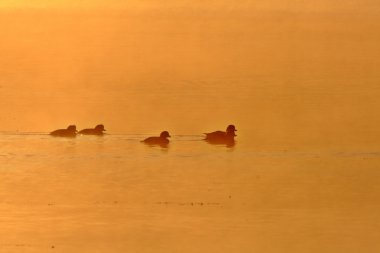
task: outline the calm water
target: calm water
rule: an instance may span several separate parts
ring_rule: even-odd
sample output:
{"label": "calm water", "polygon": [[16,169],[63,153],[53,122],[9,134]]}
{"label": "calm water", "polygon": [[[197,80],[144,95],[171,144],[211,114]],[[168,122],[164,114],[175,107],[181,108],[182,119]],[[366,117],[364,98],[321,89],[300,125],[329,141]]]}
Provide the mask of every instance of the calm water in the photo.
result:
{"label": "calm water", "polygon": [[[377,16],[328,12],[316,13],[182,10],[150,11],[64,11],[46,10],[1,11],[0,24],[0,252],[143,252],[258,252],[269,253],[292,252],[379,252],[380,218],[378,197],[380,193],[380,101],[380,79],[378,75],[380,38]],[[102,122],[110,134],[100,138],[80,136],[74,139],[49,137],[48,132],[75,123],[79,129],[91,127]],[[235,124],[238,130],[237,145],[232,148],[210,145],[201,141],[203,132],[222,130],[229,124]],[[173,137],[168,149],[146,146],[138,141],[167,129]]]}
{"label": "calm water", "polygon": [[0,164],[0,211],[1,215],[0,252],[49,252],[53,250],[60,252],[201,252],[205,251],[226,252],[335,252],[339,251],[356,252],[365,248],[364,252],[375,252],[380,246],[378,241],[380,220],[378,209],[380,152],[371,150],[358,150],[354,152],[298,152],[289,150],[261,151],[241,141],[233,148],[209,145],[200,140],[200,136],[174,136],[168,149],[150,147],[138,142],[146,135],[110,135],[98,138],[81,136],[75,139],[60,139],[41,134],[2,134],[0,138]]}

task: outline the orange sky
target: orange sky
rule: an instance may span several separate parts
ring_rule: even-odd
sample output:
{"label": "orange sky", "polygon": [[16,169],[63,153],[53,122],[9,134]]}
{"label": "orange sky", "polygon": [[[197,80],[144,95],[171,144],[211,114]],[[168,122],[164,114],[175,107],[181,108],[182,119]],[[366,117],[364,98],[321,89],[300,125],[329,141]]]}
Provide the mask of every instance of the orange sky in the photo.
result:
{"label": "orange sky", "polygon": [[221,9],[248,9],[281,10],[306,11],[344,11],[367,12],[378,12],[380,9],[379,1],[375,0],[319,0],[321,1],[299,0],[286,1],[280,0],[270,0],[266,1],[260,0],[241,0],[237,1],[215,0],[168,0],[164,1],[150,0],[110,0],[106,1],[102,0],[52,0],[2,0],[0,3],[0,8],[66,8],[70,9],[74,8],[133,8],[155,8],[153,9],[170,8]]}

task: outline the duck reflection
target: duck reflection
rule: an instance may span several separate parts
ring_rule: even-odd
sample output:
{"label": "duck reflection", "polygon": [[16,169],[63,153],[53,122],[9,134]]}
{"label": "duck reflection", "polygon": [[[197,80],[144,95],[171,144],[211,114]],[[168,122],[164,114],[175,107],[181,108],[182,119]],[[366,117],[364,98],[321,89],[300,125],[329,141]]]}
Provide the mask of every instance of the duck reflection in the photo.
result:
{"label": "duck reflection", "polygon": [[156,146],[160,146],[166,148],[168,147],[169,141],[167,138],[171,137],[168,131],[162,131],[159,137],[149,137],[143,140],[142,142],[148,145]]}
{"label": "duck reflection", "polygon": [[57,137],[76,137],[77,132],[76,127],[75,125],[71,125],[66,128],[68,129],[59,129],[51,132],[50,135]]}
{"label": "duck reflection", "polygon": [[235,133],[237,130],[234,125],[229,125],[226,130],[227,131],[216,131],[209,133],[205,133],[206,136],[204,140],[211,144],[221,145],[225,145],[228,147],[233,147],[236,143],[234,138],[237,136]]}

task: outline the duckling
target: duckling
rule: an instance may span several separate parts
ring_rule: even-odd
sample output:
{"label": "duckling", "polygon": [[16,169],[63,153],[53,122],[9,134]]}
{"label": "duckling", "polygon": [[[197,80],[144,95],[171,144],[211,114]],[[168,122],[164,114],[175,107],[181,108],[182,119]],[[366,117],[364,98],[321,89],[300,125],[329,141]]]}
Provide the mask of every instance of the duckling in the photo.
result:
{"label": "duckling", "polygon": [[104,127],[104,125],[100,124],[98,125],[94,128],[92,129],[93,128],[88,129],[84,129],[78,132],[78,134],[89,135],[101,135],[105,134],[102,132],[106,131]]}
{"label": "duckling", "polygon": [[222,131],[216,131],[209,133],[205,133],[206,137],[205,138],[206,141],[213,144],[229,144],[234,143],[234,137],[236,136],[235,131],[237,131],[234,125],[229,125],[226,130],[226,132]]}
{"label": "duckling", "polygon": [[58,137],[75,137],[77,132],[76,127],[75,125],[71,125],[66,128],[68,129],[59,129],[54,131],[50,133],[50,135]]}
{"label": "duckling", "polygon": [[168,145],[169,144],[169,140],[167,138],[171,137],[168,131],[162,131],[159,137],[149,137],[142,141],[143,142],[146,144],[151,145],[159,145],[164,147]]}

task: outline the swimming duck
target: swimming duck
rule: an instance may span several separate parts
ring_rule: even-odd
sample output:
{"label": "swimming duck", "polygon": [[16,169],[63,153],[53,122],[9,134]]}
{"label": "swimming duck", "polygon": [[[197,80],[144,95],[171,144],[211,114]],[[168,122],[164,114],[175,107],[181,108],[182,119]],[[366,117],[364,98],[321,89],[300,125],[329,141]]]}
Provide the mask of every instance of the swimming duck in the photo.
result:
{"label": "swimming duck", "polygon": [[146,144],[151,145],[157,145],[164,146],[164,147],[168,145],[169,144],[169,140],[167,138],[171,137],[168,131],[162,131],[159,137],[149,137],[142,141],[143,142]]}
{"label": "swimming duck", "polygon": [[101,135],[105,134],[102,132],[106,131],[104,127],[104,125],[100,124],[98,125],[94,128],[88,129],[84,129],[78,132],[78,134],[89,135]]}
{"label": "swimming duck", "polygon": [[50,133],[50,135],[60,137],[75,137],[77,132],[76,127],[75,125],[71,125],[66,128],[68,129],[59,129],[54,131]]}
{"label": "swimming duck", "polygon": [[229,125],[226,130],[226,132],[222,131],[217,131],[209,133],[205,133],[206,137],[204,139],[210,143],[215,144],[229,144],[234,143],[234,137],[236,136],[235,131],[237,131],[234,125]]}

